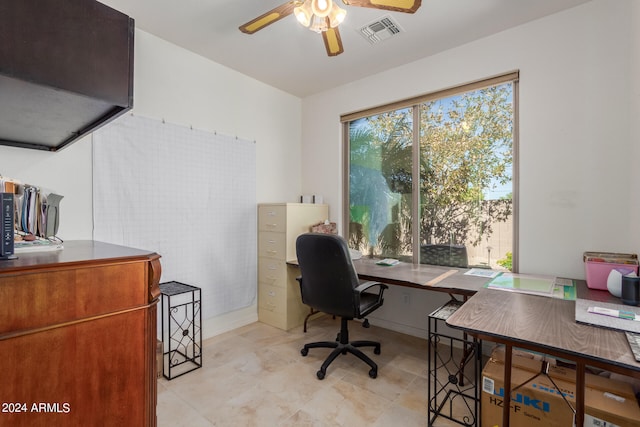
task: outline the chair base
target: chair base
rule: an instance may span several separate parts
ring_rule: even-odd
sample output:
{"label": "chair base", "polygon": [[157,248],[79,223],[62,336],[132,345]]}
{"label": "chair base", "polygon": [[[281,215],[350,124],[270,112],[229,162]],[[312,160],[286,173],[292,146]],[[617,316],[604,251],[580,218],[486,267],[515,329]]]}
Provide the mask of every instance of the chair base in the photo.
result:
{"label": "chair base", "polygon": [[314,348],[332,348],[334,349],[325,360],[317,374],[318,379],[324,379],[328,366],[336,359],[338,355],[350,353],[354,355],[366,363],[370,366],[369,376],[372,378],[377,378],[377,364],[359,349],[359,347],[374,347],[374,354],[380,354],[381,350],[381,346],[379,342],[365,340],[349,342],[347,325],[349,318],[341,318],[341,329],[337,341],[324,341],[305,344],[301,352],[301,356],[307,356],[309,349]]}

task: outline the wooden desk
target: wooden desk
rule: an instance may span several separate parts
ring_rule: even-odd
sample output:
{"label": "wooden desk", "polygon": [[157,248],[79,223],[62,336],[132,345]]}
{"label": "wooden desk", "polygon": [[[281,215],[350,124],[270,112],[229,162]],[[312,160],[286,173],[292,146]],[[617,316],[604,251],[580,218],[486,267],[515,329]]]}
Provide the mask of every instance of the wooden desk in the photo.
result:
{"label": "wooden desk", "polygon": [[[463,274],[470,269],[421,264],[417,265],[403,262],[393,266],[382,266],[376,264],[380,259],[364,257],[353,261],[354,267],[360,279],[379,282],[387,284],[428,290],[464,296],[464,299],[474,294],[486,284],[487,278]],[[318,313],[312,309],[303,321],[303,331],[307,332],[307,323],[310,317]],[[291,260],[286,263],[293,267],[298,267],[297,260]]]}
{"label": "wooden desk", "polygon": [[[481,289],[450,317],[446,322],[450,327],[459,329],[480,339],[504,344],[506,349],[504,379],[503,425],[509,426],[509,416],[511,384],[511,358],[513,346],[540,352],[567,359],[576,363],[576,425],[584,425],[584,402],[585,366],[588,365],[630,376],[640,379],[640,363],[635,361],[623,332],[575,323],[575,302],[544,297],[487,289]],[[582,280],[577,283],[579,297],[591,294]],[[597,291],[591,298],[597,300],[605,299],[605,294]]]}
{"label": "wooden desk", "polygon": [[[488,279],[483,277],[464,275],[468,268],[459,268],[421,264],[416,265],[403,262],[393,266],[383,266],[375,264],[379,259],[363,257],[352,262],[360,279],[381,282],[388,284],[435,291],[466,296],[472,296],[485,285]],[[298,266],[296,259],[286,262],[292,266]]]}

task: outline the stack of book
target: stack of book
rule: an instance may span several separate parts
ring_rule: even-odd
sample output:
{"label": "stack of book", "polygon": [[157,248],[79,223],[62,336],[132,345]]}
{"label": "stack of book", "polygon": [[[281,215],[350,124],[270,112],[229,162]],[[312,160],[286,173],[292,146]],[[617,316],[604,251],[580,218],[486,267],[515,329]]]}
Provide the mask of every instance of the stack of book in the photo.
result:
{"label": "stack of book", "polygon": [[33,252],[50,251],[54,251],[63,249],[63,245],[61,241],[57,241],[46,239],[39,238],[29,241],[25,240],[19,241],[14,241],[14,253],[24,253]]}

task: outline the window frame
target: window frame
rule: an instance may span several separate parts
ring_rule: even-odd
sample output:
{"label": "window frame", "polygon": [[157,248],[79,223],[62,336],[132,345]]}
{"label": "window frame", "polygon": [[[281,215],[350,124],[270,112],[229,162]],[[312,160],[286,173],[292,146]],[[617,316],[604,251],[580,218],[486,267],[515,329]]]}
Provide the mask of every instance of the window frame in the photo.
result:
{"label": "window frame", "polygon": [[[342,216],[343,232],[345,236],[349,236],[350,206],[349,193],[350,155],[349,123],[354,120],[404,108],[412,108],[414,124],[419,122],[419,105],[425,102],[448,97],[471,91],[507,83],[513,84],[513,137],[512,152],[513,156],[512,175],[512,197],[513,211],[512,222],[513,226],[512,255],[512,272],[519,272],[519,170],[519,70],[444,89],[346,114],[339,116],[342,127],[342,164],[342,203],[343,207]],[[419,218],[418,214],[420,198],[419,185],[419,180],[413,178],[412,191],[412,234],[413,248],[412,262],[418,265],[420,253],[418,246],[420,239]],[[412,157],[413,162],[412,171],[414,177],[419,176],[420,159],[419,126],[414,126],[413,130]]]}

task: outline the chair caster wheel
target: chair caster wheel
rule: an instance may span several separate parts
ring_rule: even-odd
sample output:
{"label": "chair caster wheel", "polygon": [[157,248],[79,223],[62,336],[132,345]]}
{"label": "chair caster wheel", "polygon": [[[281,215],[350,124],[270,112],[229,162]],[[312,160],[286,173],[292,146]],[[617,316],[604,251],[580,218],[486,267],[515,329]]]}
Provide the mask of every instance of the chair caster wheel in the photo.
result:
{"label": "chair caster wheel", "polygon": [[300,352],[302,356],[307,356],[308,354],[308,349],[304,348],[300,351]]}
{"label": "chair caster wheel", "polygon": [[377,377],[377,370],[375,369],[371,369],[369,372],[369,376],[374,379]]}
{"label": "chair caster wheel", "polygon": [[374,347],[374,354],[378,355],[381,354],[381,350],[380,347],[376,347],[375,349]]}
{"label": "chair caster wheel", "polygon": [[324,379],[325,375],[325,372],[321,370],[317,371],[317,375],[316,373],[318,379],[320,380]]}
{"label": "chair caster wheel", "polygon": [[365,318],[362,324],[362,327],[367,328],[371,327],[370,326],[370,324],[368,320],[368,319]]}

